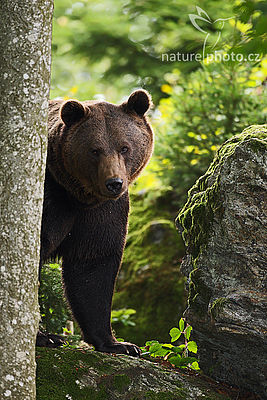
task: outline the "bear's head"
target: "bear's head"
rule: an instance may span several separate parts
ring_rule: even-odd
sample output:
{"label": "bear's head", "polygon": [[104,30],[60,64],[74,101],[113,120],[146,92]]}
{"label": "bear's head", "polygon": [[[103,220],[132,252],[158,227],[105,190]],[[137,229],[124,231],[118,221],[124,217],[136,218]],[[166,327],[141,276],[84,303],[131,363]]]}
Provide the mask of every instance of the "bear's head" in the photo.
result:
{"label": "bear's head", "polygon": [[90,101],[80,102],[76,100],[60,101],[54,101],[50,102],[49,125],[48,166],[55,179],[80,201],[88,204],[97,203],[112,199],[116,199],[126,192],[130,183],[138,176],[147,163],[152,153],[153,147],[153,133],[151,127],[146,118],[145,114],[151,106],[151,100],[149,94],[143,90],[137,90],[131,94],[127,101],[119,105],[101,101]]}

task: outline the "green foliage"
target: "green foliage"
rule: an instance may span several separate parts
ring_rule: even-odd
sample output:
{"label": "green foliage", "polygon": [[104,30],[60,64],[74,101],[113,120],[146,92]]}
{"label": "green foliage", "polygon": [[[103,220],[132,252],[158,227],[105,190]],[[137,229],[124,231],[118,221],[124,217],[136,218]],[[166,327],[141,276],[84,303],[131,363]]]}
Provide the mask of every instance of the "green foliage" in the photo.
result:
{"label": "green foliage", "polygon": [[61,346],[64,348],[72,348],[74,349],[81,348],[81,336],[80,334],[74,335],[72,335],[64,329],[63,330],[65,334],[64,339],[66,343]]}
{"label": "green foliage", "polygon": [[[55,0],[53,31],[52,96],[78,96],[80,100],[87,99],[100,94],[110,100],[118,100],[133,88],[142,86],[152,91],[155,103],[162,97],[166,97],[159,91],[166,77],[175,67],[187,73],[201,67],[198,61],[186,62],[178,61],[162,62],[161,57],[165,53],[201,54],[205,38],[205,34],[194,27],[188,16],[197,12],[195,3],[182,0],[178,2],[155,0],[142,1],[126,0],[104,0],[100,3],[96,0]],[[200,6],[207,14],[210,20],[200,20],[200,28],[210,36],[206,48],[213,52],[212,46],[218,38],[218,32],[221,36],[215,50],[227,49],[226,51],[247,55],[251,53],[266,54],[266,18],[267,6],[264,0],[237,1],[233,2],[202,0]],[[215,20],[231,18],[221,27],[216,25]]]}
{"label": "green foliage", "polygon": [[63,297],[63,292],[61,278],[61,266],[58,264],[45,264],[42,269],[41,274],[41,281],[39,291],[39,298],[40,312],[42,320],[42,327],[46,330],[51,333],[61,333],[66,324],[67,320],[71,319],[71,315],[68,309],[65,301]]}
{"label": "green foliage", "polygon": [[182,333],[180,329],[174,327],[174,328],[171,329],[169,333],[171,337],[171,342],[173,342],[177,340],[178,340],[181,335],[181,333]]}
{"label": "green foliage", "polygon": [[123,308],[125,309],[116,310],[112,310],[111,317],[111,321],[113,325],[116,325],[116,323],[121,323],[125,326],[129,326],[132,327],[136,325],[134,321],[131,320],[131,318],[136,312],[136,310],[132,309],[127,309]]}
{"label": "green foliage", "polygon": [[267,27],[266,20],[267,8],[267,4],[265,0],[249,0],[245,1],[237,1],[233,11],[238,15],[237,27],[241,31],[241,35],[240,40],[235,46],[234,50],[236,53],[239,52],[245,55],[252,53],[257,53],[261,55],[266,55],[267,51]]}
{"label": "green foliage", "polygon": [[[117,80],[119,76],[125,86],[131,84],[146,87],[154,91],[154,95],[162,80],[164,72],[168,72],[170,66],[161,62],[161,54],[170,51],[174,53],[187,51],[196,52],[202,48],[201,35],[190,22],[188,14],[196,8],[185,0],[174,2],[170,0],[157,0],[142,2],[120,0],[118,1],[106,0],[100,4],[96,1],[82,2],[80,7],[75,7],[75,2],[67,16],[70,21],[70,26],[75,26],[69,37],[74,53],[82,54],[91,65],[106,60],[102,78]],[[202,6],[209,7],[214,19],[231,15],[232,7],[221,0],[216,2],[216,6],[212,6],[210,1],[204,0]],[[195,67],[194,63],[186,66],[191,69]],[[207,26],[210,33],[214,34],[212,28]]]}
{"label": "green foliage", "polygon": [[[195,370],[199,370],[198,361],[196,357],[189,356],[189,353],[197,354],[197,345],[195,341],[189,341],[192,328],[188,323],[185,327],[185,321],[182,317],[179,322],[179,328],[175,327],[171,329],[169,333],[171,337],[171,343],[159,343],[157,340],[147,341],[144,347],[141,348],[143,357],[145,354],[154,357],[159,358],[169,362],[170,364],[180,368],[190,368]],[[184,343],[179,345],[175,345],[171,344],[179,339],[182,334],[184,337]]]}
{"label": "green foliage", "polygon": [[157,143],[155,149],[155,155],[156,161],[160,167],[158,173],[162,181],[176,192],[179,206],[184,201],[186,193],[198,177],[205,172],[212,160],[218,147],[229,138],[242,131],[244,127],[253,124],[262,124],[266,122],[267,109],[266,104],[267,92],[263,83],[266,76],[267,66],[267,60],[263,60],[257,67],[246,64],[240,65],[231,62],[203,64],[203,68],[186,76],[181,74],[178,70],[174,70],[169,77],[169,82],[162,87],[165,93],[169,92],[169,98],[161,100],[159,108],[160,115],[154,124],[157,137]]}

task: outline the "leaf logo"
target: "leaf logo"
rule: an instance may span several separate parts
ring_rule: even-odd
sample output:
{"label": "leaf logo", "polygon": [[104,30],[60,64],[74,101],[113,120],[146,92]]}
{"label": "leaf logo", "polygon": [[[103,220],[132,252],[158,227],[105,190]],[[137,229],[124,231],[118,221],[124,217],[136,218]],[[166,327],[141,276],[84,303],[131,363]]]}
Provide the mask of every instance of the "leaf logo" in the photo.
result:
{"label": "leaf logo", "polygon": [[[189,14],[189,17],[191,22],[195,28],[204,33],[208,33],[202,29],[196,22],[196,20],[199,20],[204,21],[211,24],[212,22],[209,16],[204,10],[197,6],[196,5],[196,9],[198,13],[198,15],[193,14]],[[207,17],[206,18],[202,17],[201,14],[203,14]]]}
{"label": "leaf logo", "polygon": [[[234,17],[224,18],[225,19],[220,18],[213,21],[212,20],[206,12],[201,8],[197,6],[196,7],[197,14],[189,14],[189,17],[192,24],[195,28],[201,32],[206,34],[203,47],[203,59],[204,59],[206,44],[210,33],[201,28],[197,22],[202,21],[203,21],[211,25],[213,25],[217,24],[217,35],[216,40],[212,47],[213,50],[221,38],[221,32],[225,24],[226,23],[224,22]],[[219,27],[218,29],[218,25],[219,23]]]}

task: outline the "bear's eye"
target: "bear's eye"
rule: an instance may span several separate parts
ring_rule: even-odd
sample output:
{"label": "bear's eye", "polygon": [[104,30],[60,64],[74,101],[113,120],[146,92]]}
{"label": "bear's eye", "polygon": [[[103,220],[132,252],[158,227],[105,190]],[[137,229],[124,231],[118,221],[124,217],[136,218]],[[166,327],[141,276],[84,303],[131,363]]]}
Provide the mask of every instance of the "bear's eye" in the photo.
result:
{"label": "bear's eye", "polygon": [[99,156],[100,152],[98,149],[95,149],[90,152],[95,156]]}
{"label": "bear's eye", "polygon": [[129,149],[127,148],[129,147],[125,146],[121,148],[120,153],[123,154],[127,153]]}

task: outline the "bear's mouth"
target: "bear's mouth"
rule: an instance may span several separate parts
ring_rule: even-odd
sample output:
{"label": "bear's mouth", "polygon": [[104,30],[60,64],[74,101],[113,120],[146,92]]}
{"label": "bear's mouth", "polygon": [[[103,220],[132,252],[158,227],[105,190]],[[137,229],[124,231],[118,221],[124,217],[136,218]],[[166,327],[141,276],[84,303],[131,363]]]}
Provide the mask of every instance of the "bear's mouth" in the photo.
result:
{"label": "bear's mouth", "polygon": [[92,190],[92,184],[88,184],[88,186],[84,181],[82,185],[84,195],[87,199],[87,202],[92,199],[100,203],[111,200],[117,200],[125,193],[127,189],[126,185],[122,185],[121,189],[119,193],[113,192],[107,189],[105,186],[103,188],[100,184],[95,185],[95,190]]}
{"label": "bear's mouth", "polygon": [[125,193],[126,189],[121,191],[119,194],[105,193],[99,191],[99,192],[94,191],[94,192],[86,190],[86,188],[84,188],[85,196],[91,199],[93,198],[95,199],[100,203],[111,200],[117,200]]}
{"label": "bear's mouth", "polygon": [[102,193],[96,194],[95,192],[95,196],[101,201],[116,200],[120,198],[125,192],[127,190],[123,190],[118,194],[114,194],[110,193],[106,194]]}

